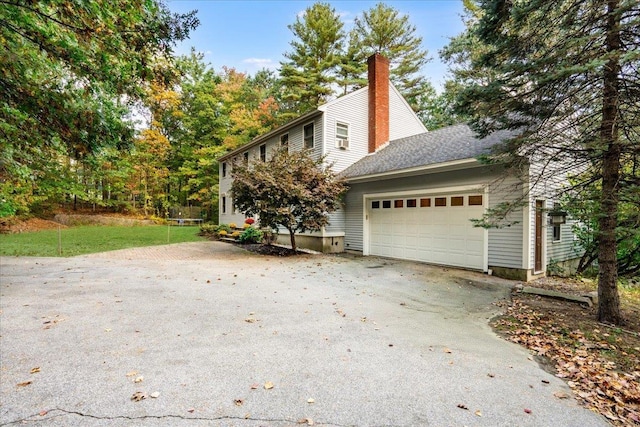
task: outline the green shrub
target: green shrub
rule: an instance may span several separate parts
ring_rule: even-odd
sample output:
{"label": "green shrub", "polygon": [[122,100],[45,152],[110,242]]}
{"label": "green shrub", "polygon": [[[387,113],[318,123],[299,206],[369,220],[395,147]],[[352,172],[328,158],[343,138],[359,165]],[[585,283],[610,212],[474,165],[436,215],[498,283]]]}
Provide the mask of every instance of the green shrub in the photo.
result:
{"label": "green shrub", "polygon": [[255,243],[260,243],[263,238],[263,234],[261,230],[252,227],[248,227],[242,232],[238,238],[239,242],[244,244]]}
{"label": "green shrub", "polygon": [[200,227],[199,235],[204,236],[211,236],[216,234],[218,226],[214,224],[203,223]]}
{"label": "green shrub", "polygon": [[221,224],[217,226],[215,231],[216,231],[219,235],[221,231],[225,231],[228,234],[230,234],[232,230],[230,226],[227,224]]}

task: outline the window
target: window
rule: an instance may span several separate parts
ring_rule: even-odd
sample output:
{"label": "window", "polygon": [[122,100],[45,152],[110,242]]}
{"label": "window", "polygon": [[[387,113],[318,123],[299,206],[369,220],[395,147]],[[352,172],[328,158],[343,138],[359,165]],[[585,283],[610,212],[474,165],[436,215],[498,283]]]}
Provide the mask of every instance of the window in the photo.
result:
{"label": "window", "polygon": [[469,200],[468,202],[469,206],[482,206],[483,202],[482,195],[475,195],[473,196],[469,196]]}
{"label": "window", "polygon": [[227,173],[227,164],[228,163],[224,162],[222,164],[222,177],[226,177]]}
{"label": "window", "polygon": [[249,152],[247,151],[248,152],[244,152],[243,157],[244,155],[244,163],[247,164],[248,164],[249,158]]}
{"label": "window", "polygon": [[221,211],[224,215],[226,212],[226,196],[222,196],[221,205]]}
{"label": "window", "polygon": [[452,196],[451,199],[451,206],[463,206],[464,204],[464,197],[462,196]]}
{"label": "window", "polygon": [[387,201],[383,201],[383,208],[388,209],[386,208],[391,208],[391,201],[389,200],[385,200]]}
{"label": "window", "polygon": [[412,208],[417,206],[417,202],[416,199],[407,199],[407,206],[408,208]]}
{"label": "window", "polygon": [[431,199],[429,198],[421,198],[420,201],[420,207],[430,207],[431,205]]}
{"label": "window", "polygon": [[260,151],[260,160],[263,162],[267,161],[266,160],[266,144],[262,144],[264,145],[260,145],[259,149]]}
{"label": "window", "polygon": [[372,204],[372,209],[379,209],[380,207],[380,201],[373,201]]}
{"label": "window", "polygon": [[446,197],[436,197],[435,200],[435,206],[438,207],[443,207],[447,206],[447,201]]}
{"label": "window", "polygon": [[304,148],[306,149],[310,149],[314,147],[314,125],[315,124],[311,123],[309,124],[304,126]]}
{"label": "window", "polygon": [[349,129],[348,124],[338,122],[336,125],[336,144],[338,148],[344,149],[348,148],[349,144]]}
{"label": "window", "polygon": [[280,136],[280,143],[281,147],[288,147],[289,143],[289,135],[288,133]]}
{"label": "window", "polygon": [[394,207],[397,208],[403,208],[404,204],[404,201],[400,199],[401,200],[395,200],[394,203]]}

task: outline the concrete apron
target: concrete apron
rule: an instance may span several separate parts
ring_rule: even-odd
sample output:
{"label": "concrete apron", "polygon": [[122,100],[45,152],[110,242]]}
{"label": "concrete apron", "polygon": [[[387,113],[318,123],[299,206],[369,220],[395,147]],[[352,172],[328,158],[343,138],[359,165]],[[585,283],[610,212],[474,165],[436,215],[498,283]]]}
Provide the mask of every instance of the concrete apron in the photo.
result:
{"label": "concrete apron", "polygon": [[[486,275],[383,259],[311,255],[292,258],[260,257],[221,242],[173,245],[173,251],[145,249],[142,257],[133,251],[64,259],[44,258],[1,258],[0,306],[1,311],[0,425],[27,420],[38,425],[187,425],[290,426],[302,421],[316,425],[363,426],[546,426],[608,426],[602,418],[578,405],[573,399],[556,399],[554,392],[572,393],[564,382],[540,369],[527,351],[496,336],[486,322],[500,310],[493,303],[508,296],[508,285],[501,281],[482,287],[468,285],[476,279],[487,284]],[[130,400],[137,391],[144,400]]]}

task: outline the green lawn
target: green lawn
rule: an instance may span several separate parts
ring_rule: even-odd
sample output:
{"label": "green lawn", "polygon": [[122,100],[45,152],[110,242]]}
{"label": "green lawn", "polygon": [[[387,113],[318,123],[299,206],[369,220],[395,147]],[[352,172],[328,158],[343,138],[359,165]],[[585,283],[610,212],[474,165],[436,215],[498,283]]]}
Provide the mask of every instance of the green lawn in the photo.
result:
{"label": "green lawn", "polygon": [[166,226],[80,226],[61,229],[60,236],[62,255],[59,254],[59,239],[58,230],[45,230],[36,232],[0,235],[0,255],[21,256],[73,256],[127,248],[160,245],[171,243],[191,242],[204,239],[197,235],[199,227],[186,226],[182,227],[174,226],[170,227]]}

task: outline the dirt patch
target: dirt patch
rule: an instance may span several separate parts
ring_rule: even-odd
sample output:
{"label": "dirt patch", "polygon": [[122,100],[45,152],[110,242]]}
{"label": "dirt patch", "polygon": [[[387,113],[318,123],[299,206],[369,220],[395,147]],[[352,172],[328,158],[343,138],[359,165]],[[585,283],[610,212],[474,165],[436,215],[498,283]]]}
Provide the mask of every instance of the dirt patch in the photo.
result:
{"label": "dirt patch", "polygon": [[[614,327],[600,323],[596,320],[597,306],[589,307],[572,302],[518,293],[507,306],[504,315],[493,320],[492,325],[504,338],[529,348],[542,367],[565,379],[573,391],[576,398],[581,404],[602,414],[615,425],[640,425],[640,309],[623,297],[622,306],[626,322],[624,326]],[[535,286],[580,295],[593,291],[595,282],[571,279],[544,278],[531,284]]]}
{"label": "dirt patch", "polygon": [[25,220],[17,220],[5,223],[0,223],[0,233],[5,233],[10,234],[15,233],[32,232],[51,229],[57,229],[58,227],[67,228],[66,226],[54,221],[37,218],[33,218]]}
{"label": "dirt patch", "polygon": [[151,225],[155,224],[154,221],[136,218],[112,215],[90,215],[80,214],[76,215],[60,214],[56,214],[54,220],[59,223],[71,226],[82,225],[110,225],[123,226],[146,225]]}
{"label": "dirt patch", "polygon": [[244,244],[236,243],[235,245],[246,250],[263,255],[286,257],[297,255],[309,255],[305,252],[299,251],[294,251],[290,248],[275,245],[257,244]]}

